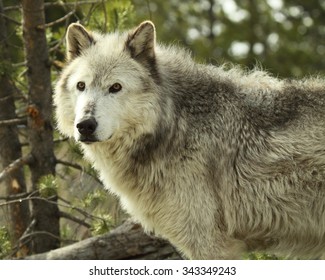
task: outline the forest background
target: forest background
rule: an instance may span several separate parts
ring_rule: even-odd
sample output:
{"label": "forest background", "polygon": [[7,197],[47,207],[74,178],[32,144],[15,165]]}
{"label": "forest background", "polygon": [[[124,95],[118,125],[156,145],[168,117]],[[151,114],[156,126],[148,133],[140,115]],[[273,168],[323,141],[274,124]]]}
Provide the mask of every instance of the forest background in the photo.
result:
{"label": "forest background", "polygon": [[[65,31],[70,23],[78,21],[91,30],[109,32],[131,29],[143,20],[151,19],[156,25],[158,41],[168,44],[176,44],[190,49],[198,62],[219,65],[225,63],[241,64],[245,69],[262,68],[280,78],[299,78],[325,74],[325,0],[207,0],[197,1],[175,0],[133,0],[63,1],[0,0],[0,259],[20,258],[49,251],[94,236],[108,232],[122,223],[128,217],[120,208],[118,201],[104,190],[94,170],[82,158],[81,152],[77,144],[63,137],[56,131],[53,116],[52,97],[53,85],[65,62]],[[254,254],[250,258],[267,258],[270,256]]]}

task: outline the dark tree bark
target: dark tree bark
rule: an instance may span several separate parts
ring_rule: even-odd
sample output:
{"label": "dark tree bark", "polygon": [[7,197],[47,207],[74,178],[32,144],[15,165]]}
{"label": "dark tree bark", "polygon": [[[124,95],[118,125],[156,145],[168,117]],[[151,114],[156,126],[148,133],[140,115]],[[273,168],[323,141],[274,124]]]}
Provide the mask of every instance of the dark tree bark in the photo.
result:
{"label": "dark tree bark", "polygon": [[[0,68],[0,121],[5,120],[16,119],[14,97],[15,88],[10,79],[8,71],[11,64],[10,59],[7,42],[7,33],[6,22],[3,13],[3,4],[0,0],[0,59],[1,63]],[[22,153],[16,125],[7,125],[3,126],[0,126],[0,170],[6,167],[14,161],[22,157]],[[9,208],[10,218],[10,227],[12,248],[16,246],[19,239],[27,228],[29,220],[29,211],[28,202],[24,201],[25,202],[10,204]],[[6,192],[8,196],[26,192],[26,186],[22,167],[10,173],[10,174],[5,180]],[[27,254],[29,250],[28,246],[23,246],[17,251],[17,256],[23,256]]]}
{"label": "dark tree bark", "polygon": [[119,227],[107,234],[90,238],[68,246],[48,252],[27,257],[27,259],[42,260],[53,260],[57,259],[74,260],[111,260],[142,259],[147,260],[170,259],[181,259],[181,257],[172,245],[170,245],[167,241],[145,234],[140,225],[128,220]]}
{"label": "dark tree bark", "polygon": [[[25,49],[28,72],[27,72],[29,84],[28,123],[28,132],[29,142],[33,159],[33,163],[29,166],[31,171],[32,181],[32,189],[36,190],[39,182],[44,176],[55,173],[55,158],[53,150],[53,130],[51,122],[52,108],[50,66],[45,31],[44,0],[22,0],[23,24],[23,34]],[[41,253],[59,247],[59,211],[57,205],[39,200],[32,200],[32,218],[36,221],[34,226],[33,251],[36,253]],[[53,201],[58,200],[54,197]]]}

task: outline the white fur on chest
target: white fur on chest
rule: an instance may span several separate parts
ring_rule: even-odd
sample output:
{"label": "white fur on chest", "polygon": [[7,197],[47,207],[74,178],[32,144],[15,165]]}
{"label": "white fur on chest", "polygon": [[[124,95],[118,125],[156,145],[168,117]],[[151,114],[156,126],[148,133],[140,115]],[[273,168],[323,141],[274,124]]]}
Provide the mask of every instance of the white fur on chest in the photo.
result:
{"label": "white fur on chest", "polygon": [[129,214],[137,221],[140,222],[147,231],[153,231],[155,227],[153,218],[149,210],[150,204],[154,202],[150,199],[149,195],[138,193],[136,187],[132,191],[129,186],[133,182],[124,181],[119,178],[118,173],[120,172],[112,160],[106,152],[101,149],[89,146],[83,146],[84,153],[86,158],[93,163],[94,168],[99,172],[100,178],[104,185],[106,189],[113,193],[119,198],[123,208]]}

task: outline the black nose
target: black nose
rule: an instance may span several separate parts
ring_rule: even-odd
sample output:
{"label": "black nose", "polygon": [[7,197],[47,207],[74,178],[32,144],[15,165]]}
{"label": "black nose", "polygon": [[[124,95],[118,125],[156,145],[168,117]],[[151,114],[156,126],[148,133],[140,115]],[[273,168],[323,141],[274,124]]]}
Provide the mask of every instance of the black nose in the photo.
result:
{"label": "black nose", "polygon": [[82,136],[91,136],[95,131],[97,127],[97,123],[94,117],[90,117],[90,118],[85,119],[78,123],[76,126],[79,132]]}

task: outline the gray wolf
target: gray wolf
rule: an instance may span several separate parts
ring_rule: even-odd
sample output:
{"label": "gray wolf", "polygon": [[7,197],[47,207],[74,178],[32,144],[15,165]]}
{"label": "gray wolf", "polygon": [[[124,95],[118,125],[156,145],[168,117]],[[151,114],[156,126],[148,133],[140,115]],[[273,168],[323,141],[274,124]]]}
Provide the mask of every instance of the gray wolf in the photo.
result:
{"label": "gray wolf", "polygon": [[247,252],[260,251],[279,254],[286,257],[317,258],[325,252],[325,81],[319,77],[300,80],[282,80],[272,77],[261,70],[245,71],[235,67],[205,65],[194,62],[189,53],[179,47],[162,45],[156,42],[156,34],[154,24],[147,20],[130,32],[103,34],[87,31],[81,24],[71,24],[67,31],[67,63],[56,85],[54,99],[58,129],[64,134],[73,138],[80,143],[85,156],[98,171],[107,189],[117,195],[125,209],[148,230],[167,239],[179,249],[188,259],[239,259]]}

